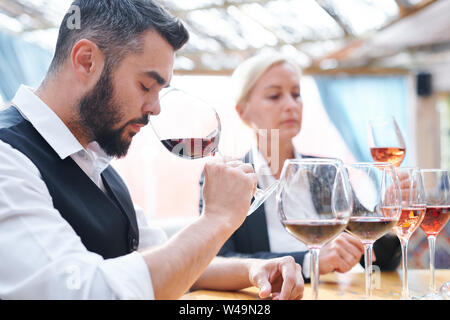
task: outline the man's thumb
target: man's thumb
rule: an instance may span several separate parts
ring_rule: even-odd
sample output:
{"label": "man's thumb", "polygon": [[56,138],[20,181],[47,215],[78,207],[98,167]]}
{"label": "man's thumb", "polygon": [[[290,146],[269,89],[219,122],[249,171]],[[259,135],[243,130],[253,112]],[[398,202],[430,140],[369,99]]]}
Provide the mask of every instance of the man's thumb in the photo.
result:
{"label": "man's thumb", "polygon": [[268,279],[262,279],[258,281],[259,293],[259,297],[262,298],[266,298],[270,296],[271,292],[271,285]]}

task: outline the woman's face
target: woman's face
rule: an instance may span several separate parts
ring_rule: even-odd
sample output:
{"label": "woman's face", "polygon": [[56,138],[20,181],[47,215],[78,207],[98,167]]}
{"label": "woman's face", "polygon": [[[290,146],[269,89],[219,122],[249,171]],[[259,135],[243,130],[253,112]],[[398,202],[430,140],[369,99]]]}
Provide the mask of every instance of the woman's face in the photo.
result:
{"label": "woman's face", "polygon": [[254,129],[267,129],[269,137],[271,129],[279,129],[279,136],[281,141],[286,141],[291,139],[297,135],[301,129],[302,111],[302,102],[300,96],[299,80],[299,75],[293,66],[284,62],[270,67],[260,78],[256,83],[249,96],[246,102],[243,106],[237,106],[238,112],[243,120]]}

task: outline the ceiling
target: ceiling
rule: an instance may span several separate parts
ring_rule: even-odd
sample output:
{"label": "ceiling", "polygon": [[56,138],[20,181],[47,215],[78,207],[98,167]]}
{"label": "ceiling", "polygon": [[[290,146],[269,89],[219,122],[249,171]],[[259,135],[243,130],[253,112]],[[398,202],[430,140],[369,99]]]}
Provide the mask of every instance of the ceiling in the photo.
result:
{"label": "ceiling", "polygon": [[[403,69],[418,61],[422,52],[447,52],[450,48],[450,20],[448,16],[450,0],[228,0],[159,0],[166,8],[184,21],[191,34],[190,42],[179,52],[175,66],[175,71],[182,74],[228,74],[244,59],[260,51],[272,49],[291,55],[303,68],[312,72],[331,72],[335,70],[352,69],[357,70],[375,68],[380,72],[385,70]],[[71,0],[0,0],[0,30],[17,34],[52,50],[56,41],[57,28],[65,12],[70,6]]]}

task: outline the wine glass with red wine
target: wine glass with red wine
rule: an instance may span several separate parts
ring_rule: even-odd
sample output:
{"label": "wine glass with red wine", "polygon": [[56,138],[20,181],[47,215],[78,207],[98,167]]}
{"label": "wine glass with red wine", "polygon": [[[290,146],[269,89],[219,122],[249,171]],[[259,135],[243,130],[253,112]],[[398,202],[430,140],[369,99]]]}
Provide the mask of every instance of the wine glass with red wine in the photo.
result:
{"label": "wine glass with red wine", "polygon": [[372,157],[375,162],[391,162],[395,167],[399,167],[405,156],[406,149],[404,139],[396,121],[392,116],[389,117],[376,119],[369,122],[369,146]]}
{"label": "wine glass with red wine", "polygon": [[444,228],[450,217],[450,180],[448,171],[440,169],[422,169],[421,173],[424,185],[426,206],[426,210],[424,218],[420,226],[427,237],[429,246],[430,256],[430,269],[431,275],[430,288],[431,292],[424,297],[430,299],[436,298],[439,299],[439,295],[436,290],[435,277],[435,246],[436,238],[440,231]]}
{"label": "wine glass with red wine", "polygon": [[[221,130],[221,122],[218,114],[214,108],[209,104],[201,99],[182,90],[177,88],[166,89],[161,95],[160,102],[160,113],[155,116],[149,116],[149,121],[154,132],[165,148],[173,154],[182,158],[191,160],[203,158],[209,156],[218,156],[224,159],[225,158],[219,151],[219,145]],[[248,215],[254,212],[267,198],[272,192],[276,190],[277,182],[263,190],[257,188]]]}
{"label": "wine glass with red wine", "polygon": [[396,168],[399,179],[401,190],[402,201],[401,202],[402,210],[401,215],[399,220],[393,229],[400,241],[402,252],[402,268],[403,272],[402,277],[402,299],[409,299],[408,279],[407,272],[407,258],[408,242],[411,236],[420,225],[424,217],[426,208],[425,199],[424,188],[420,169],[416,167],[401,167],[403,168]]}
{"label": "wine glass with red wine", "polygon": [[280,181],[277,191],[277,204],[280,221],[289,234],[308,246],[311,256],[311,283],[313,299],[318,299],[319,268],[319,255],[321,247],[336,237],[346,228],[351,212],[352,200],[351,191],[347,176],[341,161],[337,159],[290,159],[285,161],[280,177]]}
{"label": "wine glass with red wine", "polygon": [[366,289],[366,299],[372,297],[372,251],[374,242],[389,232],[397,223],[401,214],[401,194],[399,182],[395,169],[391,163],[358,163],[345,165],[354,197],[352,214],[347,227],[347,231],[361,240],[364,246],[365,251],[364,256]]}

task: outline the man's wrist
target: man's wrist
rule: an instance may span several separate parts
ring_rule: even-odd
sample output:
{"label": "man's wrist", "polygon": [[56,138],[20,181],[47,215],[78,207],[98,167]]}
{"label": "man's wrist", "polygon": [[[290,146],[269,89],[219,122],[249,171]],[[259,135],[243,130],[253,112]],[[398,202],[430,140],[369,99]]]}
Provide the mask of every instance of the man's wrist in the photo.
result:
{"label": "man's wrist", "polygon": [[230,233],[229,236],[237,229],[242,222],[238,221],[235,217],[241,213],[235,213],[223,210],[217,210],[210,208],[205,208],[201,216],[207,220],[210,224],[218,226],[222,230],[226,232]]}
{"label": "man's wrist", "polygon": [[209,229],[214,229],[214,233],[217,235],[222,235],[228,239],[231,235],[236,229],[236,225],[231,222],[229,218],[226,217],[226,214],[208,211],[206,209],[199,218],[198,223],[203,224]]}

